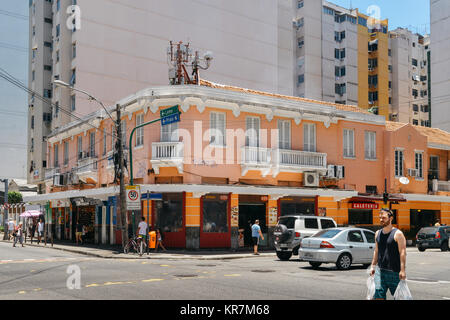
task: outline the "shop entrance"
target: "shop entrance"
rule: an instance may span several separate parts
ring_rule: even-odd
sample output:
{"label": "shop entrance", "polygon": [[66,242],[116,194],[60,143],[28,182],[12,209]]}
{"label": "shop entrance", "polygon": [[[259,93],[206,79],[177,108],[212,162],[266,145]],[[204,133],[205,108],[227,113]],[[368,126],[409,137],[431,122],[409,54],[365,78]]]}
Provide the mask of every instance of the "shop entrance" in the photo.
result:
{"label": "shop entrance", "polygon": [[185,208],[185,193],[175,193],[173,194],[163,194],[162,201],[156,200],[154,203],[152,217],[153,226],[156,228],[160,228],[163,236],[164,245],[165,247],[180,248],[186,248]]}
{"label": "shop entrance", "polygon": [[201,212],[200,235],[200,248],[231,248],[230,208],[229,203],[229,195],[225,194],[209,194],[201,198]]}
{"label": "shop entrance", "polygon": [[261,227],[261,231],[264,237],[264,240],[260,240],[260,246],[267,246],[267,232],[268,232],[266,224],[266,202],[256,202],[252,203],[240,202],[239,205],[239,229],[243,230],[244,240],[244,246],[253,246],[252,239],[252,234],[251,227],[258,218],[259,222],[259,226]]}
{"label": "shop entrance", "polygon": [[83,236],[83,242],[90,243],[94,243],[94,232],[95,210],[95,206],[80,206],[78,207],[77,218],[77,223],[79,222],[85,229],[85,233]]}
{"label": "shop entrance", "polygon": [[440,220],[440,211],[436,210],[423,210],[417,209],[415,210],[410,210],[410,228],[415,232],[419,232],[420,228],[425,227],[434,226],[436,220]]}

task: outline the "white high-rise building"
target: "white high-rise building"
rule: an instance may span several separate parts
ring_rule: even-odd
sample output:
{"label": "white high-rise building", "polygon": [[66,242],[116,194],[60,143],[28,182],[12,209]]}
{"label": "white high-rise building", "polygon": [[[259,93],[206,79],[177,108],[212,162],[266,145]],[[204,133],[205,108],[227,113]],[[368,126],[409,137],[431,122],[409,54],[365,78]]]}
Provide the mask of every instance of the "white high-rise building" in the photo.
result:
{"label": "white high-rise building", "polygon": [[430,40],[429,35],[424,36],[412,33],[409,29],[399,28],[389,32],[390,65],[392,66],[392,71],[390,80],[391,112],[391,120],[423,126],[430,126],[430,96],[429,92],[430,78],[429,70],[430,64],[429,58],[430,54]]}
{"label": "white high-rise building", "polygon": [[[52,100],[53,108],[48,104],[30,96],[30,114],[35,121],[29,125],[29,141],[33,140],[34,146],[28,157],[28,182],[39,184],[42,191],[47,161],[45,137],[53,130],[100,108],[98,104],[90,100],[84,95],[62,87],[55,87],[52,82],[58,79],[90,93],[106,105],[112,105],[120,99],[149,86],[168,85],[167,49],[169,41],[189,43],[193,51],[213,51],[214,59],[210,69],[202,72],[201,77],[220,83],[290,95],[295,94],[292,80],[293,48],[292,26],[293,14],[293,0],[166,0],[162,1],[94,0],[30,0],[30,47],[34,48],[30,54],[29,68],[30,88]],[[73,13],[67,9],[76,4],[81,11]],[[73,21],[80,22],[80,29],[69,27]]]}
{"label": "white high-rise building", "polygon": [[446,0],[430,0],[431,24],[431,103],[431,122],[432,126],[448,131],[450,131],[450,43],[450,1]]}

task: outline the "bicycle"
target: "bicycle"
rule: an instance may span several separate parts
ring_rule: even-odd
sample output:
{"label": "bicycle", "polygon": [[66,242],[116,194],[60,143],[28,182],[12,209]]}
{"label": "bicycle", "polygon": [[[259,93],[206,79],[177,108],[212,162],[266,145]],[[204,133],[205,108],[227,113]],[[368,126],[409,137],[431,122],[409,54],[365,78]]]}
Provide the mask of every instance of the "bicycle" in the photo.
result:
{"label": "bicycle", "polygon": [[124,253],[127,254],[131,251],[129,250],[133,250],[141,256],[144,254],[146,247],[147,246],[143,238],[143,236],[134,236],[133,238],[129,239],[128,243],[125,245],[124,249]]}

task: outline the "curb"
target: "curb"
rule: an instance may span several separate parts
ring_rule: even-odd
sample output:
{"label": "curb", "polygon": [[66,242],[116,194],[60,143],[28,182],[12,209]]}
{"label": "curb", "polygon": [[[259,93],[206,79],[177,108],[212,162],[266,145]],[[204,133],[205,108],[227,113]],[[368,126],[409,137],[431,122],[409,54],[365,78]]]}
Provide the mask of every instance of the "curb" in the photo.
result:
{"label": "curb", "polygon": [[[130,259],[136,260],[159,259],[173,259],[196,260],[227,260],[257,257],[251,253],[246,253],[239,255],[234,254],[226,255],[210,255],[212,256],[181,254],[177,254],[159,255],[155,256],[155,253],[150,253],[148,256],[145,252],[142,257],[136,256],[120,256],[124,253],[116,254],[108,254],[104,255],[93,252],[89,252],[67,248],[51,246],[40,245],[27,243],[26,246],[44,248],[53,249],[73,253],[96,257],[106,259]],[[267,256],[275,256],[275,253],[260,253],[260,257]],[[7,243],[11,243],[10,241],[4,240],[0,240],[0,242]]]}

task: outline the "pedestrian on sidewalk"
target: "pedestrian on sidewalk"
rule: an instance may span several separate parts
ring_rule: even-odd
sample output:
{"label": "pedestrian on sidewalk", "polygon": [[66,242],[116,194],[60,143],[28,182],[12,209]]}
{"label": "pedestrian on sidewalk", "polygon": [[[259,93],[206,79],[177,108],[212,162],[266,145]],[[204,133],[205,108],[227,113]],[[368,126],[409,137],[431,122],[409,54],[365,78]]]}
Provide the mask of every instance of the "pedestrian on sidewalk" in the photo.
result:
{"label": "pedestrian on sidewalk", "polygon": [[159,247],[160,247],[164,250],[162,251],[167,251],[163,244],[163,236],[160,228],[157,228],[156,231],[156,238],[157,242],[156,243],[155,252],[157,252]]}
{"label": "pedestrian on sidewalk", "polygon": [[252,226],[251,228],[252,230],[252,235],[254,251],[254,255],[259,255],[258,250],[259,239],[262,238],[260,239],[264,240],[264,238],[262,234],[261,229],[259,225],[259,220],[255,220],[255,222]]}
{"label": "pedestrian on sidewalk", "polygon": [[14,239],[14,235],[13,235],[15,231],[15,226],[16,228],[14,221],[10,217],[8,224],[8,240]]}
{"label": "pedestrian on sidewalk", "polygon": [[20,223],[16,229],[15,232],[15,236],[14,240],[13,247],[15,247],[18,240],[21,244],[23,248],[24,247],[23,242],[23,236],[22,223]]}
{"label": "pedestrian on sidewalk", "polygon": [[83,242],[82,236],[83,230],[83,226],[79,221],[76,226],[76,243],[78,246],[78,242],[79,240],[82,245]]}
{"label": "pedestrian on sidewalk", "polygon": [[38,232],[38,244],[40,244],[41,240],[44,235],[44,223],[43,218],[40,218],[40,219],[37,226]]}
{"label": "pedestrian on sidewalk", "polygon": [[[386,300],[386,296],[388,289],[393,296],[401,279],[406,280],[406,239],[403,232],[393,227],[392,222],[394,215],[390,209],[382,208],[379,215],[382,229],[377,231],[375,236],[376,242],[372,263],[370,275],[375,277],[375,291],[374,300]],[[375,272],[377,264],[380,272]]]}

